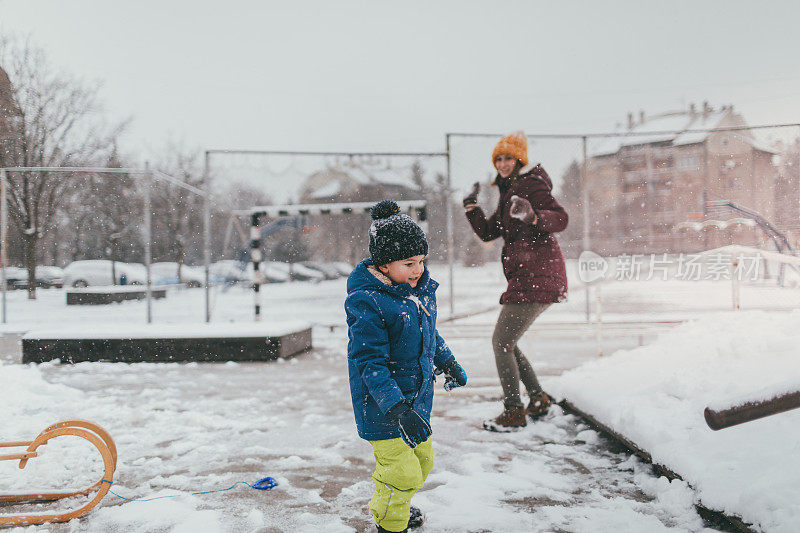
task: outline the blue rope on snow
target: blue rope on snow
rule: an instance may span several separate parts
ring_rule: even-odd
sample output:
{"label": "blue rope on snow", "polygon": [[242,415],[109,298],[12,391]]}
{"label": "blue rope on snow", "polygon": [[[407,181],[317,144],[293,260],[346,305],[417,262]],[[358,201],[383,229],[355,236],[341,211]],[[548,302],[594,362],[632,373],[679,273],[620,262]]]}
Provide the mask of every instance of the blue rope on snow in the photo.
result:
{"label": "blue rope on snow", "polygon": [[[227,488],[192,493],[189,495],[200,495],[231,490],[240,484],[244,484],[254,489],[261,490],[269,490],[279,485],[278,484],[277,480],[272,477],[265,477],[252,484],[243,481],[239,481]],[[120,495],[109,489],[110,493],[121,499],[134,502],[145,502],[168,498],[174,498],[184,496],[184,494],[171,495],[142,499],[132,499]],[[106,480],[101,481],[110,484],[108,485],[114,484],[110,481]]]}

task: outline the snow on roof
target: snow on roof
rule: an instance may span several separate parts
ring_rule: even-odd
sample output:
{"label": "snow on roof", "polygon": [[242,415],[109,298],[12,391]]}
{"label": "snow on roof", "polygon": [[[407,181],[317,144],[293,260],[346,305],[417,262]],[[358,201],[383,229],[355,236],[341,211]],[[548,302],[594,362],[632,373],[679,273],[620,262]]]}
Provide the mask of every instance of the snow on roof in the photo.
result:
{"label": "snow on roof", "polygon": [[[727,109],[713,111],[707,115],[699,114],[695,115],[694,119],[690,122],[686,129],[709,129],[719,127],[721,121],[728,112]],[[685,132],[675,137],[673,141],[673,145],[685,145],[703,142],[708,136],[709,132]]]}
{"label": "snow on roof", "polygon": [[[719,127],[721,120],[730,113],[730,108],[723,108],[711,112],[707,114],[697,113],[693,115],[687,112],[673,112],[646,118],[644,122],[636,124],[631,130],[620,130],[620,137],[609,138],[598,144],[596,149],[592,152],[592,157],[617,153],[621,147],[664,142],[670,142],[674,145],[686,145],[702,142],[708,137],[708,132],[689,132],[685,130],[708,129]],[[681,131],[685,133],[666,133],[654,135],[637,135],[637,132],[653,132],[655,131],[664,132]]]}
{"label": "snow on roof", "polygon": [[397,168],[377,167],[373,167],[368,170],[360,166],[355,166],[345,171],[347,174],[361,184],[366,185],[370,184],[395,185],[399,185],[411,188],[415,188],[410,177],[410,172],[404,169]]}
{"label": "snow on roof", "polygon": [[316,199],[327,198],[337,195],[341,190],[341,182],[337,181],[331,181],[331,182],[315,190],[309,197]]}
{"label": "snow on roof", "polygon": [[778,154],[781,152],[773,148],[766,142],[755,137],[748,136],[743,134],[739,132],[734,131],[730,134],[736,137],[751,145],[751,146],[757,150],[772,154]]}

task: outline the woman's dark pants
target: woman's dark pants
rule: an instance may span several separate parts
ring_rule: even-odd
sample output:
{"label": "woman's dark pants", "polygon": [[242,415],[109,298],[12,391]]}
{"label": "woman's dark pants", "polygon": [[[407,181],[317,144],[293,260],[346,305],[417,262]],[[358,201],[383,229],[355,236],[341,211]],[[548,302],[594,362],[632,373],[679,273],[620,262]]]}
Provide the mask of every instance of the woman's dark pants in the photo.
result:
{"label": "woman's dark pants", "polygon": [[529,395],[534,395],[542,391],[541,387],[530,363],[517,346],[518,341],[539,315],[552,304],[549,303],[531,303],[527,304],[503,304],[494,332],[492,340],[496,364],[504,395],[504,404],[508,407],[522,407],[519,384],[521,379]]}

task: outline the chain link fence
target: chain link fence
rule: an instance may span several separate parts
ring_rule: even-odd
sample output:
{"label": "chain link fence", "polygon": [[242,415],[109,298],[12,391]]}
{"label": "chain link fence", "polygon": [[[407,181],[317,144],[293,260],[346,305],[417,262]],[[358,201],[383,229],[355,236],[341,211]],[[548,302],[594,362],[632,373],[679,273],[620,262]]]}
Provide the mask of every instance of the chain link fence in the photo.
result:
{"label": "chain link fence", "polygon": [[[797,266],[776,256],[757,257],[759,251],[774,251],[793,256],[800,247],[800,138],[798,124],[747,127],[731,107],[629,119],[629,127],[617,133],[561,135],[529,135],[528,159],[545,167],[554,184],[553,194],[571,216],[568,229],[557,236],[568,264],[572,296],[582,295],[585,321],[600,315],[603,304],[583,278],[593,258],[582,253],[595,254],[608,262],[604,281],[640,282],[640,289],[674,294],[662,298],[671,301],[677,310],[703,292],[719,296],[706,298],[699,308],[720,309],[733,307],[732,282],[742,276],[742,265],[734,266],[734,254],[722,247],[737,245],[749,248],[736,252],[752,264],[738,286],[740,308],[788,309],[796,308]],[[498,191],[490,185],[496,175],[489,155],[501,134],[451,133],[447,137],[454,196],[461,198],[476,180],[482,184],[479,203],[489,215],[496,207]],[[499,243],[482,243],[470,235],[465,245],[470,257],[496,261],[499,256]],[[605,310],[626,314],[624,300],[607,306]],[[698,265],[702,274],[687,277],[686,264]],[[676,282],[663,286],[645,285],[655,279]],[[462,217],[456,217],[458,225],[466,225]],[[630,311],[636,313],[636,305],[630,304]],[[700,290],[699,283],[711,286]]]}

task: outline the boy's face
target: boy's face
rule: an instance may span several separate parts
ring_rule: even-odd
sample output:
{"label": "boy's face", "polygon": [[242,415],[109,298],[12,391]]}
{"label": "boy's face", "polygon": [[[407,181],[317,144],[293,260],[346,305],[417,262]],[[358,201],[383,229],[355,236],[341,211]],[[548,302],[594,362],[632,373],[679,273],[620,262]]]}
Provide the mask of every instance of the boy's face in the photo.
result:
{"label": "boy's face", "polygon": [[392,262],[385,265],[379,265],[379,270],[389,277],[393,283],[397,284],[408,283],[412,288],[416,286],[424,271],[424,263],[425,255],[418,255],[409,258]]}

